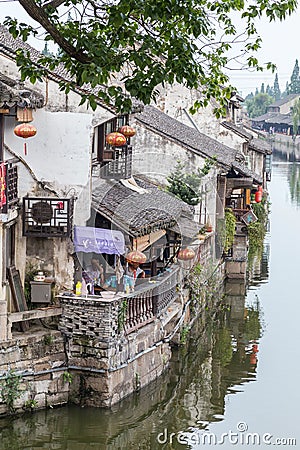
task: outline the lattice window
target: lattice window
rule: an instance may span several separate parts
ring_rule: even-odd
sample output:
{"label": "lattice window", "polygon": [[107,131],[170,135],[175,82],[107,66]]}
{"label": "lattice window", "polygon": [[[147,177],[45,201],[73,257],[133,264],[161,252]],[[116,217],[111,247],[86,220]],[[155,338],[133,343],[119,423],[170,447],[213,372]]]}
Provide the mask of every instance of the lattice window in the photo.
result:
{"label": "lattice window", "polygon": [[7,199],[8,205],[12,205],[18,202],[18,170],[17,166],[10,163],[8,163],[7,166]]}
{"label": "lattice window", "polygon": [[0,213],[7,213],[9,208],[14,204],[18,202],[18,174],[17,167],[11,163],[7,162],[3,162],[0,166],[0,186],[1,190],[0,203]]}
{"label": "lattice window", "polygon": [[23,200],[23,236],[50,237],[65,237],[71,235],[73,218],[73,199],[48,198],[34,197],[25,197]]}

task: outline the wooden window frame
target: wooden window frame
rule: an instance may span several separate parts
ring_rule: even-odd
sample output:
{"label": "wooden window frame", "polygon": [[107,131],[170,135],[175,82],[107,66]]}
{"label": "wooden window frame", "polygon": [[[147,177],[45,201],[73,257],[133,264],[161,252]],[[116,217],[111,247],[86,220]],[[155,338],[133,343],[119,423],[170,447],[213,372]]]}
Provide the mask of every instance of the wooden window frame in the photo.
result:
{"label": "wooden window frame", "polygon": [[114,151],[113,147],[107,144],[105,140],[106,135],[112,132],[116,131],[122,126],[128,124],[128,115],[123,115],[114,118],[96,127],[95,128],[93,151],[96,160],[101,163],[105,163],[114,160]]}

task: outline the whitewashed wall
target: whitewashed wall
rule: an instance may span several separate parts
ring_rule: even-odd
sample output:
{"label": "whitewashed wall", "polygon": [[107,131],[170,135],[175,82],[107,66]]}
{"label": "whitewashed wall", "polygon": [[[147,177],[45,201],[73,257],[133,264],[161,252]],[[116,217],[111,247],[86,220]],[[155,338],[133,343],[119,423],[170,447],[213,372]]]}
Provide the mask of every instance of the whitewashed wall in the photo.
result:
{"label": "whitewashed wall", "polygon": [[[5,117],[4,142],[13,153],[6,151],[5,159],[10,159],[14,154],[21,157],[26,163],[20,161],[18,165],[19,177],[19,197],[41,195],[69,197],[75,196],[74,225],[85,225],[90,216],[91,192],[91,157],[94,127],[112,118],[113,114],[100,106],[94,112],[85,105],[79,106],[81,96],[71,91],[68,95],[60,91],[57,82],[46,80],[33,85],[26,81],[23,89],[29,88],[42,94],[45,100],[44,107],[33,111],[33,124],[37,130],[36,136],[26,139],[15,137],[13,130],[18,123],[14,117]],[[26,259],[35,262],[35,256],[43,256],[43,263],[40,263],[40,268],[47,271],[53,271],[58,288],[72,288],[73,280],[73,261],[71,257],[72,250],[68,239],[52,239],[36,240],[32,238],[27,239],[22,236],[21,217],[17,220],[16,245],[16,267],[20,270],[21,278],[24,279]],[[15,80],[20,80],[20,75],[14,61],[0,55],[1,72]],[[48,190],[43,191],[38,182],[43,182],[53,193]],[[7,296],[5,292],[0,291],[0,302]],[[5,236],[1,236],[2,228],[0,228],[0,250]],[[27,155],[23,154],[25,141],[28,149]],[[0,273],[2,273],[0,261]],[[43,252],[47,254],[45,258]]]}
{"label": "whitewashed wall", "polygon": [[[72,91],[67,95],[59,90],[58,84],[53,81],[46,81],[42,83],[38,82],[34,85],[26,81],[25,85],[43,94],[45,99],[45,108],[33,110],[34,119],[31,123],[38,129],[35,137],[24,139],[16,137],[13,131],[18,122],[13,118],[6,118],[4,139],[9,148],[17,155],[21,156],[26,162],[38,180],[44,182],[61,196],[69,196],[73,194],[77,197],[74,220],[76,224],[84,224],[90,214],[90,200],[91,196],[90,187],[91,158],[93,127],[113,118],[113,114],[100,106],[95,113],[84,105],[79,106],[81,97]],[[34,180],[27,169],[20,163],[19,168],[20,175],[19,180],[19,189],[20,197],[32,192],[35,186]],[[18,70],[13,60],[0,56],[1,72],[14,79],[19,79]],[[24,141],[28,148],[28,155],[24,156]],[[8,152],[6,158],[12,157]]]}
{"label": "whitewashed wall", "polygon": [[[205,158],[200,156],[172,141],[153,132],[146,129],[137,122],[132,121],[133,126],[136,128],[136,136],[132,139],[133,153],[133,174],[143,174],[163,184],[167,183],[166,178],[175,168],[178,161],[184,164],[186,172],[191,172],[203,167],[205,163]],[[212,168],[208,175],[204,177],[202,187],[207,190],[207,202],[206,206],[209,217],[213,226],[215,225],[216,201],[217,169]]]}
{"label": "whitewashed wall", "polygon": [[176,84],[172,87],[167,85],[165,89],[161,89],[159,98],[157,103],[157,107],[167,114],[190,127],[198,129],[201,132],[212,138],[217,140],[221,143],[237,150],[241,150],[243,144],[246,140],[235,133],[223,127],[220,123],[225,119],[217,119],[213,112],[216,105],[213,101],[205,108],[201,108],[194,114],[188,113],[193,104],[199,97],[199,93],[190,90],[182,86]]}

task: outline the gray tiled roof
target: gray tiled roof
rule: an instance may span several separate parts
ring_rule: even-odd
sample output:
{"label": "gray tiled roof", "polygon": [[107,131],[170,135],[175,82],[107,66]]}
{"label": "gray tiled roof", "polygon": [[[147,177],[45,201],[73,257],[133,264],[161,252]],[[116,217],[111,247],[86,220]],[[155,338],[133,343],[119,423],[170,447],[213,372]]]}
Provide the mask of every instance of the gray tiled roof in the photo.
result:
{"label": "gray tiled roof", "polygon": [[[176,197],[162,190],[158,189],[155,185],[146,182],[135,177],[136,182],[142,187],[146,188],[146,192],[142,193],[136,192],[125,186],[121,182],[110,180],[106,180],[99,178],[93,180],[92,199],[92,208],[101,214],[123,230],[127,232],[132,236],[137,236],[147,234],[158,229],[166,229],[172,227],[177,224],[183,235],[187,235],[192,238],[197,232],[199,227],[193,220],[193,214],[191,208],[185,203]],[[189,223],[189,227],[184,226],[188,218]]]}
{"label": "gray tiled roof", "polygon": [[143,112],[135,116],[137,121],[148,129],[158,133],[186,148],[204,157],[215,157],[220,164],[230,167],[235,158],[237,151],[231,148],[226,146],[191,127],[184,124],[175,119],[156,108],[151,106],[146,106]]}
{"label": "gray tiled roof", "polygon": [[262,115],[258,116],[250,119],[254,122],[260,122],[267,121],[267,120],[272,118],[279,114],[280,113],[272,112],[268,112]]}
{"label": "gray tiled roof", "polygon": [[279,124],[292,125],[293,121],[292,120],[291,114],[284,114],[273,112],[274,113],[270,112],[260,116],[256,117],[251,120],[256,123],[260,122],[264,122],[270,124]]}
{"label": "gray tiled roof", "polygon": [[265,121],[268,123],[272,124],[280,124],[291,125],[294,123],[290,114],[277,114],[277,115]]}
{"label": "gray tiled roof", "polygon": [[261,177],[250,170],[238,162],[236,158],[238,154],[237,150],[228,147],[193,128],[186,125],[171,117],[154,107],[150,106],[146,106],[143,112],[135,116],[139,124],[152,131],[157,133],[183,147],[205,158],[211,158],[215,157],[218,163],[227,169],[234,168],[242,174],[253,178],[257,181],[261,182]]}
{"label": "gray tiled roof", "polygon": [[2,103],[7,102],[9,105],[17,103],[19,106],[23,107],[25,106],[35,108],[39,108],[43,107],[44,103],[44,96],[40,93],[32,89],[24,88],[23,84],[16,81],[5,75],[0,72],[0,102]]}
{"label": "gray tiled roof", "polygon": [[272,148],[270,144],[264,140],[256,138],[254,138],[250,141],[249,142],[249,147],[261,153],[268,154],[272,154]]}
{"label": "gray tiled roof", "polygon": [[233,131],[243,137],[247,139],[251,139],[252,137],[252,135],[241,126],[236,125],[232,122],[225,121],[221,123],[222,126]]}
{"label": "gray tiled roof", "polygon": [[[40,52],[19,38],[15,39],[3,25],[0,25],[0,54],[3,54],[13,59],[15,58],[15,54],[18,49],[22,49],[30,53],[30,58],[32,62],[37,63],[40,57],[43,56]],[[56,82],[63,81],[71,81],[70,76],[63,65],[62,63],[52,71],[48,71],[49,78]],[[89,86],[81,87],[77,86],[73,90],[80,95],[87,94],[92,92],[96,94]],[[113,107],[106,104],[99,98],[95,98],[98,104],[111,112],[116,113]]]}
{"label": "gray tiled roof", "polygon": [[299,94],[290,94],[285,97],[284,98],[277,101],[268,106],[269,107],[279,107],[299,97]]}

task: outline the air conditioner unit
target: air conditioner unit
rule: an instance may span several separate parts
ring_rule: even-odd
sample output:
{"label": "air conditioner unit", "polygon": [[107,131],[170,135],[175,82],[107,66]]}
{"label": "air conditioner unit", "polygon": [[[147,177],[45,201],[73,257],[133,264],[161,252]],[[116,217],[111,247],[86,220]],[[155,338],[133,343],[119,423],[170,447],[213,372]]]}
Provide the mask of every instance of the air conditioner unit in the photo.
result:
{"label": "air conditioner unit", "polygon": [[71,234],[73,218],[73,199],[59,198],[23,197],[23,236],[50,237],[59,237],[70,236]]}

